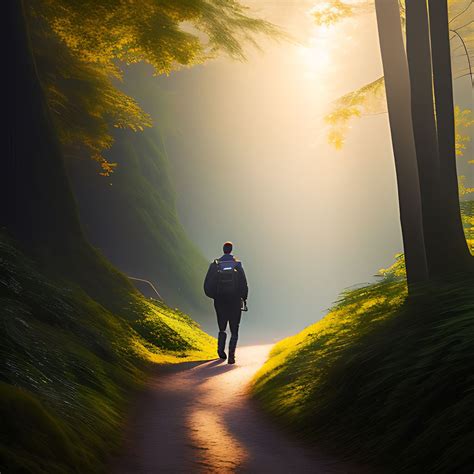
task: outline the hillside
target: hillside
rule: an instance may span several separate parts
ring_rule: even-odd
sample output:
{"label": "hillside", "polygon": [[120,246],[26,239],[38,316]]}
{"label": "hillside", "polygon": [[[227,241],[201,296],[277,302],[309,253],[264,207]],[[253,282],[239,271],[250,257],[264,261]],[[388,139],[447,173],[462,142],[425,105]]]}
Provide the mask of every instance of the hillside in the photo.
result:
{"label": "hillside", "polygon": [[[140,387],[151,364],[213,358],[214,340],[201,331],[198,325],[185,315],[158,302],[147,300],[125,285],[110,283],[119,293],[107,295],[115,301],[108,304],[104,291],[97,293],[102,305],[75,283],[53,277],[26,256],[5,236],[0,241],[1,356],[0,389],[1,404],[0,471],[5,472],[66,473],[103,472],[106,459],[118,445],[123,418],[131,392]],[[93,275],[89,275],[90,289],[101,282]]]}
{"label": "hillside", "polygon": [[82,160],[69,162],[69,170],[80,213],[81,221],[89,241],[95,246],[116,266],[126,274],[150,280],[155,284],[167,303],[193,313],[196,319],[205,321],[208,316],[206,312],[208,305],[203,294],[202,284],[208,263],[187,236],[180,222],[176,211],[174,190],[170,176],[169,163],[157,129],[153,129],[140,133],[121,131],[108,156],[109,160],[118,163],[116,170],[110,177],[99,176],[96,165]]}
{"label": "hillside", "polygon": [[[273,349],[268,360],[253,380],[252,392],[261,406],[281,423],[311,442],[318,442],[376,466],[376,472],[429,472],[433,473],[472,472],[474,466],[473,437],[474,415],[472,408],[474,400],[474,282],[471,276],[458,277],[448,283],[435,285],[414,298],[407,300],[403,261],[400,257],[390,269],[382,271],[378,282],[346,291],[323,319],[296,335],[279,342]],[[472,242],[474,229],[471,224],[466,236]],[[472,208],[472,202],[463,204],[464,212]]]}

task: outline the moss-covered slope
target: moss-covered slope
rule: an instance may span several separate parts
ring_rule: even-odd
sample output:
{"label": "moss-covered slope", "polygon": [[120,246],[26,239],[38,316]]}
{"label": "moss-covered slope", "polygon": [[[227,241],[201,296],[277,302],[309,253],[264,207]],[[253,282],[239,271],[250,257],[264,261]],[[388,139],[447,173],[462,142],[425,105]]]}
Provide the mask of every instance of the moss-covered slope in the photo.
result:
{"label": "moss-covered slope", "polygon": [[69,167],[84,229],[90,242],[101,250],[111,262],[128,275],[151,280],[169,305],[178,306],[199,318],[205,318],[207,305],[202,290],[202,284],[208,263],[187,236],[179,220],[175,205],[175,196],[171,180],[168,159],[157,128],[140,133],[121,131],[108,157],[110,161],[119,163],[115,171],[109,178],[99,177],[95,163],[71,162]]}
{"label": "moss-covered slope", "polygon": [[[122,284],[114,305],[100,304],[76,284],[47,277],[32,260],[25,256],[5,237],[0,242],[0,361],[0,468],[1,472],[68,473],[102,472],[108,455],[118,445],[124,412],[132,390],[140,386],[144,378],[144,370],[152,363],[208,359],[213,356],[214,341],[186,316],[159,303],[142,298]],[[89,283],[92,289],[95,276],[90,273]]]}

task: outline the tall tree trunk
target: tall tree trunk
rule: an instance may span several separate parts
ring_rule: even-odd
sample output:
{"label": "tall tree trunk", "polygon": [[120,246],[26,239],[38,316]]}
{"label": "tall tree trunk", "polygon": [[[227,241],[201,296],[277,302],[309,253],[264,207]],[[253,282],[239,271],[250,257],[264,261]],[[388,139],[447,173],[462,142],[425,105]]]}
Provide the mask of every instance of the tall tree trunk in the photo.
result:
{"label": "tall tree trunk", "polygon": [[2,167],[2,199],[0,199],[0,226],[8,231],[12,236],[21,241],[29,248],[41,248],[48,251],[60,253],[77,239],[83,239],[74,201],[69,185],[59,147],[39,79],[30,44],[24,3],[20,0],[8,0],[4,6],[4,22],[9,40],[7,74],[9,83],[6,93],[8,126],[6,132],[8,145]]}
{"label": "tall tree trunk", "polygon": [[428,280],[428,274],[423,233],[421,200],[415,147],[410,109],[410,88],[407,63],[402,34],[399,11],[399,5],[397,0],[375,0],[379,38],[385,81],[386,93],[397,179],[400,215],[409,291],[412,291],[415,285]]}
{"label": "tall tree trunk", "polygon": [[439,161],[433,99],[431,51],[430,43],[428,17],[426,0],[406,0],[406,43],[411,92],[411,111],[420,185],[424,237],[428,269],[430,278],[440,275],[444,271],[446,256],[443,239],[442,213],[440,208],[439,185]]}
{"label": "tall tree trunk", "polygon": [[449,259],[446,263],[445,273],[449,273],[473,269],[473,261],[466,242],[461,219],[458,190],[458,182],[456,166],[453,90],[447,0],[429,0],[429,12],[433,68],[433,75],[436,110],[436,120],[440,167],[440,185],[442,209],[446,217],[445,222],[443,222],[445,235],[445,252]]}
{"label": "tall tree trunk", "polygon": [[1,169],[0,228],[22,243],[23,247],[51,272],[75,281],[92,297],[113,310],[119,310],[125,301],[129,304],[128,295],[134,291],[129,281],[113,267],[88,244],[82,232],[75,203],[65,169],[59,145],[37,72],[30,44],[24,4],[21,0],[8,0],[4,6],[4,22],[10,42],[7,49],[7,77],[9,82],[6,94],[8,126],[3,131],[7,145]]}

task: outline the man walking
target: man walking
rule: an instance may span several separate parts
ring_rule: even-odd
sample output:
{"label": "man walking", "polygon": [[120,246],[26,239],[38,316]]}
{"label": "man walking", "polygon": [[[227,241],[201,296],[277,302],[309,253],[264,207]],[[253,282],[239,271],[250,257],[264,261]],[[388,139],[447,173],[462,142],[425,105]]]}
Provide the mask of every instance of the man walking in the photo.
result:
{"label": "man walking", "polygon": [[228,364],[235,364],[235,352],[237,344],[239,327],[241,318],[242,304],[246,309],[246,302],[248,294],[248,287],[246,277],[241,262],[236,259],[232,254],[233,244],[227,241],[223,246],[224,255],[212,263],[209,268],[204,283],[204,290],[207,296],[214,299],[214,305],[216,312],[219,329],[218,340],[218,354],[221,359],[228,359],[225,350],[225,346],[227,334],[226,329],[228,322],[230,328],[231,336],[229,344],[229,351]]}

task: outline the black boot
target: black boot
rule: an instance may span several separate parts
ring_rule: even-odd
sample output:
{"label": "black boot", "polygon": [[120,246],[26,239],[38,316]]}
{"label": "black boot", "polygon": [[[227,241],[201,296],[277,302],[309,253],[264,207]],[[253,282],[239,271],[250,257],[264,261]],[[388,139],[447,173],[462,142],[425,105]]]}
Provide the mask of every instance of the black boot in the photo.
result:
{"label": "black boot", "polygon": [[228,364],[235,364],[235,353],[237,342],[237,338],[233,335],[232,334],[229,344],[229,353]]}
{"label": "black boot", "polygon": [[225,347],[226,339],[227,335],[225,331],[220,331],[218,335],[218,356],[223,360],[227,359],[227,356],[225,352]]}

